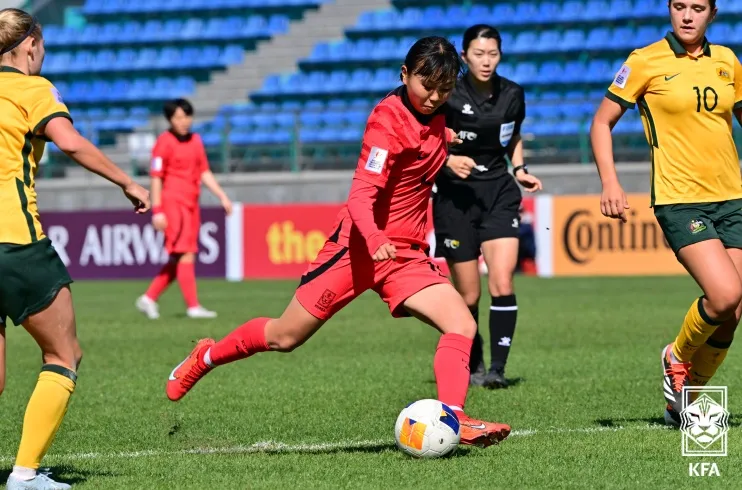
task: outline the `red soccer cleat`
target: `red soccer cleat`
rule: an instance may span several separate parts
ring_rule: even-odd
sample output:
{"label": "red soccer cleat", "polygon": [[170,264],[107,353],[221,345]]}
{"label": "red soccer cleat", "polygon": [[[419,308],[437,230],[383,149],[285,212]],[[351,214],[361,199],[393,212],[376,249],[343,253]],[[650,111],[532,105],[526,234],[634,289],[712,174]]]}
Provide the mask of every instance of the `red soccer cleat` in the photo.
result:
{"label": "red soccer cleat", "polygon": [[460,442],[461,444],[477,446],[484,448],[500,442],[507,438],[511,431],[510,426],[506,424],[486,422],[471,418],[461,413],[459,417],[461,437]]}
{"label": "red soccer cleat", "polygon": [[206,375],[211,369],[203,363],[203,356],[207,349],[217,343],[212,339],[202,339],[196,345],[187,358],[174,368],[169,377],[166,388],[166,394],[171,401],[177,401],[184,397],[202,377]]}

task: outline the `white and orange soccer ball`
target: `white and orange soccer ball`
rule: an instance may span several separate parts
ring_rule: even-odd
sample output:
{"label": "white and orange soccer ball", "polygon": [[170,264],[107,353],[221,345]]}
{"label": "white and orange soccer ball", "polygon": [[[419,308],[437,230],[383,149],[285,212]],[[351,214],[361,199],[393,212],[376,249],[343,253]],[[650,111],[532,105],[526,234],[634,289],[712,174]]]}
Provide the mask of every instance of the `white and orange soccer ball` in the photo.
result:
{"label": "white and orange soccer ball", "polygon": [[460,426],[458,418],[448,406],[437,400],[431,399],[424,399],[412,403],[402,410],[397,419],[395,427],[395,434],[397,446],[404,452],[416,458],[438,458],[453,454],[460,441]]}

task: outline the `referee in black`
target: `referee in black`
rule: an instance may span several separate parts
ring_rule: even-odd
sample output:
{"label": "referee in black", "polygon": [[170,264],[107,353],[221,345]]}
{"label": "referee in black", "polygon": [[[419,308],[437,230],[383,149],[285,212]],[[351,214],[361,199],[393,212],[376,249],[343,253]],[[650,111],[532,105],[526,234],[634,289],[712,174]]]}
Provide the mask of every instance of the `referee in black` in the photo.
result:
{"label": "referee in black", "polygon": [[[525,100],[523,87],[498,75],[495,70],[501,59],[501,36],[495,28],[481,24],[470,27],[464,34],[462,57],[468,68],[467,72],[457,84],[445,107],[447,126],[455,131],[463,143],[452,147],[446,165],[437,178],[433,206],[436,242],[435,255],[446,259],[455,285],[478,322],[478,305],[481,293],[478,259],[481,252],[488,268],[488,283],[491,300],[489,323],[491,348],[491,368],[485,369],[482,336],[477,332],[472,349],[470,364],[472,385],[499,388],[507,387],[504,371],[516,326],[517,304],[513,289],[513,277],[518,260],[521,195],[516,179],[529,193],[543,189],[540,180],[529,174],[523,160],[523,147],[520,131],[525,115]],[[508,158],[513,165],[513,175],[508,173]]]}

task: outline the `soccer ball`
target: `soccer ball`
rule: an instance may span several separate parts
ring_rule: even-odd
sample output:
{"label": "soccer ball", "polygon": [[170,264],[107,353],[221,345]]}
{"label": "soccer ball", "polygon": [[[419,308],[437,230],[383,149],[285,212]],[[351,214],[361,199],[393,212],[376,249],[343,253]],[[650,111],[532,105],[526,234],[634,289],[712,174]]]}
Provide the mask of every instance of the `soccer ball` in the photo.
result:
{"label": "soccer ball", "polygon": [[402,410],[397,419],[395,427],[395,434],[397,446],[404,452],[414,457],[421,458],[437,458],[453,454],[460,441],[460,426],[458,418],[450,407],[437,400],[431,399],[424,399],[412,403]]}

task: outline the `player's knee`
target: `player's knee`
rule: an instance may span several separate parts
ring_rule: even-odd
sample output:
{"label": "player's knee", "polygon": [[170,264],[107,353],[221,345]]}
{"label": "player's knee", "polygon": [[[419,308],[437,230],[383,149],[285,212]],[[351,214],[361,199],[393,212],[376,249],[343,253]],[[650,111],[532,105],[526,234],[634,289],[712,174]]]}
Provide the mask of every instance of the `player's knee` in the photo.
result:
{"label": "player's knee", "polygon": [[43,360],[44,364],[50,364],[62,366],[76,372],[82,357],[82,350],[76,338],[74,341],[64,345],[58,346],[53,351],[43,352]]}
{"label": "player's knee", "polygon": [[480,291],[462,291],[461,294],[462,297],[467,306],[472,307],[478,305],[480,297]]}
{"label": "player's knee", "polygon": [[83,357],[83,352],[81,347],[79,344],[79,342],[75,342],[75,345],[73,349],[73,354],[75,363],[74,367],[76,372],[78,368],[79,369],[80,364]]}
{"label": "player's knee", "polygon": [[450,324],[442,327],[443,333],[452,333],[464,336],[473,340],[477,332],[477,324],[475,320],[467,309],[467,315],[463,313],[452,320]]}
{"label": "player's knee", "polygon": [[514,293],[512,276],[491,275],[488,281],[489,288],[491,296],[508,296]]}
{"label": "player's knee", "polygon": [[710,311],[706,312],[713,318],[721,320],[725,320],[734,317],[742,299],[742,285],[736,285],[730,286],[712,295],[707,295],[706,299],[707,303],[703,306]]}
{"label": "player's knee", "polygon": [[270,339],[265,339],[271,350],[281,352],[287,353],[291,352],[300,346],[302,342],[298,337],[290,333],[284,333],[277,335]]}
{"label": "player's knee", "polygon": [[180,256],[179,261],[179,262],[184,263],[194,263],[195,261],[195,255],[196,254],[188,252],[190,253],[185,253]]}

